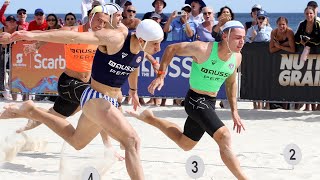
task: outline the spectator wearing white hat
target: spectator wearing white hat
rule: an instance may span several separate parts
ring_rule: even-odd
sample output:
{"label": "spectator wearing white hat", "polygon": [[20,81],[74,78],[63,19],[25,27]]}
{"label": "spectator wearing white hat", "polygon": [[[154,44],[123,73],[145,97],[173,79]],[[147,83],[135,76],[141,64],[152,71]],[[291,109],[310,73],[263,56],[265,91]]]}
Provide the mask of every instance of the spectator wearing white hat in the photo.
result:
{"label": "spectator wearing white hat", "polygon": [[252,26],[256,25],[257,23],[257,14],[259,10],[262,10],[262,6],[259,4],[255,4],[251,9],[251,13],[250,13],[252,20],[247,22],[246,21],[244,26],[246,31]]}

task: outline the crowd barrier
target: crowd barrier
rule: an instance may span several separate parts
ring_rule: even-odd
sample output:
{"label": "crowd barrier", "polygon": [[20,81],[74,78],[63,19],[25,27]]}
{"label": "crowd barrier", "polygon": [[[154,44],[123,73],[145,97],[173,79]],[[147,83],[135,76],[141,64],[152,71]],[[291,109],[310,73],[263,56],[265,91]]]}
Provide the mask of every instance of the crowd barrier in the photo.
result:
{"label": "crowd barrier", "polygon": [[320,76],[320,52],[319,47],[312,48],[307,60],[308,61],[300,61],[300,55],[302,51],[302,47],[297,47],[297,53],[289,53],[285,51],[281,51],[274,53],[269,53],[269,43],[250,43],[245,45],[242,51],[243,60],[241,66],[241,76],[240,97],[241,99],[274,101],[299,102],[320,102],[320,90],[319,86]]}
{"label": "crowd barrier", "polygon": [[[275,53],[269,53],[268,43],[250,43],[245,45],[242,51],[243,58],[238,78],[240,87],[238,90],[239,100],[254,100],[277,101],[302,102],[320,102],[319,92],[320,70],[320,53],[318,48],[313,49],[306,62],[301,62],[300,59],[301,48],[298,48],[297,53],[289,53],[284,51],[280,51]],[[64,49],[62,44],[46,43],[37,53],[23,54],[23,47],[34,42],[22,41],[12,45],[11,58],[11,91],[17,93],[44,94],[57,94],[57,86],[58,78],[65,68],[66,64],[64,57]],[[177,56],[173,58],[166,72],[165,84],[161,91],[155,91],[155,97],[174,98],[184,98],[189,86],[188,79],[190,75],[192,57],[183,57]],[[140,69],[138,87],[139,96],[150,97],[151,95],[147,90],[148,85],[154,79],[156,75],[149,61],[144,59],[141,64]],[[171,44],[177,42],[164,42],[161,46],[161,51],[153,56],[159,61],[166,47]],[[219,90],[218,99],[226,99],[226,95],[224,86]],[[124,95],[128,95],[128,84],[126,83],[122,89]],[[0,66],[4,67],[2,63]]]}
{"label": "crowd barrier", "polygon": [[[58,78],[65,68],[66,64],[64,56],[64,49],[62,44],[48,43],[39,49],[38,53],[24,54],[22,49],[27,45],[34,42],[22,41],[12,45],[11,66],[12,71],[11,76],[11,88],[12,92],[16,92],[34,94],[57,94],[57,86]],[[174,57],[168,68],[164,86],[161,91],[156,91],[155,97],[165,97],[184,98],[185,95],[189,87],[188,79],[190,75],[192,57]],[[140,69],[138,85],[138,90],[139,96],[148,97],[152,95],[147,91],[147,87],[156,76],[151,64],[148,60],[144,59],[141,64]],[[165,49],[168,45],[177,42],[164,42],[161,46],[161,51],[154,55],[154,58],[159,61]],[[224,87],[222,87],[218,96],[221,100],[226,98]],[[124,95],[128,95],[128,82],[121,88]]]}

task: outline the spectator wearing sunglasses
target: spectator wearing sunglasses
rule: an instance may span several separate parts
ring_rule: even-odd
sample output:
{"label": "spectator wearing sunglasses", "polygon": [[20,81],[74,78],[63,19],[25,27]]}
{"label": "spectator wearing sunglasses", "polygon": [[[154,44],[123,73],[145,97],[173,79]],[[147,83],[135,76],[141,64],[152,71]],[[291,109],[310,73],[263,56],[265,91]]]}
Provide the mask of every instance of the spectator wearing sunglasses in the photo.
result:
{"label": "spectator wearing sunglasses", "polygon": [[248,29],[246,35],[246,42],[250,42],[248,43],[255,42],[269,42],[271,38],[271,35],[272,29],[269,25],[268,20],[268,16],[266,11],[262,10],[259,10],[257,14],[257,24]]}
{"label": "spectator wearing sunglasses", "polygon": [[141,20],[135,17],[136,15],[136,9],[133,5],[129,5],[126,9],[126,11],[122,13],[128,18],[122,19],[122,23],[130,30],[135,30],[137,26],[141,21]]}
{"label": "spectator wearing sunglasses", "polygon": [[257,15],[258,11],[262,10],[262,6],[260,4],[256,4],[251,8],[251,12],[250,15],[252,19],[251,21],[245,22],[245,26],[244,24],[245,27],[246,33],[248,29],[253,26],[257,24],[258,23],[257,20]]}
{"label": "spectator wearing sunglasses", "polygon": [[65,21],[64,25],[67,26],[75,26],[76,24],[76,18],[75,14],[74,14],[70,12],[65,15],[65,19],[64,19]]}
{"label": "spectator wearing sunglasses", "polygon": [[[28,28],[29,23],[27,22],[26,21],[27,16],[26,11],[25,9],[21,8],[17,10],[17,20],[16,22],[18,26],[18,30],[27,30]],[[8,0],[6,0],[0,10],[0,20],[3,25],[6,26],[6,18],[4,14],[5,14],[6,9],[10,3],[10,1]]]}
{"label": "spectator wearing sunglasses", "polygon": [[49,14],[46,19],[48,26],[47,30],[56,29],[60,29],[62,26],[59,24],[57,16],[54,14]]}
{"label": "spectator wearing sunglasses", "polygon": [[202,7],[202,12],[204,20],[196,29],[197,39],[198,40],[206,42],[211,42],[216,40],[211,36],[212,30],[214,23],[214,16],[213,9],[210,7],[204,7],[203,9]]}
{"label": "spectator wearing sunglasses", "polygon": [[40,8],[39,8],[35,10],[34,15],[34,20],[30,22],[28,27],[28,31],[39,30],[43,31],[47,29],[48,27],[48,25],[46,21],[44,11]]}

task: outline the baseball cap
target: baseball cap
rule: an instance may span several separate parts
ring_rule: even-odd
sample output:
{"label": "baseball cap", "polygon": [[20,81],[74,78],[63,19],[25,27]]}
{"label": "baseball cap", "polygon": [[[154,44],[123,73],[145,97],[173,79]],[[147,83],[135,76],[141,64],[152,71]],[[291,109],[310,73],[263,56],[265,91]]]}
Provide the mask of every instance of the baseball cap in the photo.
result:
{"label": "baseball cap", "polygon": [[259,10],[257,14],[257,17],[268,17],[268,16],[267,12],[263,10]]}
{"label": "baseball cap", "polygon": [[316,7],[314,8],[318,7],[318,6],[317,2],[313,1],[309,1],[307,5],[307,6]]}
{"label": "baseball cap", "polygon": [[255,4],[252,8],[252,12],[254,9],[258,9],[261,10],[262,8],[263,7],[259,4]]}
{"label": "baseball cap", "polygon": [[26,12],[26,9],[22,8],[21,8],[17,10],[17,14],[22,11]]}
{"label": "baseball cap", "polygon": [[15,17],[13,15],[9,15],[8,17],[7,15],[6,21],[12,21],[10,20],[16,21]]}
{"label": "baseball cap", "polygon": [[39,9],[36,9],[34,13],[35,15],[40,13],[44,14],[44,12],[41,8],[37,8]]}
{"label": "baseball cap", "polygon": [[152,12],[151,18],[156,18],[161,19],[162,18],[160,14],[159,16],[159,14],[154,12],[153,14]]}
{"label": "baseball cap", "polygon": [[[184,10],[188,12],[191,12],[192,9],[190,5],[188,4],[184,4],[181,9],[182,10]],[[186,10],[187,9],[189,10]]]}

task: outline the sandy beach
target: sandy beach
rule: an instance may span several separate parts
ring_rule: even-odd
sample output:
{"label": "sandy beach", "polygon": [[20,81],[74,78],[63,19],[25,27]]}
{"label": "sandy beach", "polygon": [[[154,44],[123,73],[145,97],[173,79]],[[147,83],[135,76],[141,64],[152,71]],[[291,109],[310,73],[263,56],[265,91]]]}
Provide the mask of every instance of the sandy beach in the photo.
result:
{"label": "sandy beach", "polygon": [[[252,103],[246,102],[238,102],[239,113],[246,127],[246,131],[238,135],[232,129],[233,125],[230,110],[217,108],[217,113],[231,132],[233,148],[244,170],[252,180],[320,180],[319,170],[320,166],[320,112],[315,112],[276,110],[252,110]],[[59,180],[61,164],[66,173],[77,168],[79,162],[90,163],[92,159],[99,159],[96,163],[106,162],[106,166],[112,164],[101,179],[110,180],[129,180],[124,161],[116,161],[112,156],[100,159],[98,154],[103,151],[104,147],[100,137],[96,137],[83,151],[90,153],[76,152],[66,145],[63,154],[64,160],[60,164],[63,140],[44,125],[34,130],[25,133],[25,137],[14,134],[15,130],[24,125],[28,121],[24,119],[0,120],[0,139],[1,143],[0,156],[0,180],[45,180]],[[206,133],[193,150],[186,152],[182,150],[157,129],[127,115],[127,119],[137,131],[141,139],[141,158],[146,180],[166,180],[170,179],[181,180],[191,179],[186,172],[185,166],[188,158],[194,155],[201,157],[205,165],[204,175],[198,180],[231,180],[235,179],[231,173],[223,163],[220,157],[217,144]],[[182,128],[186,118],[186,114],[183,108],[175,106],[160,107],[148,106],[140,109],[151,108],[156,115],[178,124]],[[293,167],[286,162],[282,152],[289,143],[294,143],[300,147],[302,156],[300,163]],[[18,154],[9,161],[5,161],[9,143],[19,142],[25,145],[29,143],[29,147],[22,149],[17,149]],[[52,102],[36,102],[39,107],[48,108],[52,106]],[[124,155],[124,151],[120,150],[119,142],[113,141],[112,144],[119,154]],[[80,112],[68,119],[72,124],[76,125]],[[124,105],[124,110],[132,109],[131,105]],[[6,102],[0,102],[0,110],[4,106]]]}

